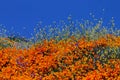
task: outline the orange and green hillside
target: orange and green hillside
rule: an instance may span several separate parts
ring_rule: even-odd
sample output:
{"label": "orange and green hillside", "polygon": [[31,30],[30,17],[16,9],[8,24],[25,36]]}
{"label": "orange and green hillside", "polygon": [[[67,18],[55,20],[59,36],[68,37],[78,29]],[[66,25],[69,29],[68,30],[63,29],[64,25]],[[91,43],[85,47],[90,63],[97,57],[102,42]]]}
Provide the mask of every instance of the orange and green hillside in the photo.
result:
{"label": "orange and green hillside", "polygon": [[[86,23],[82,24],[78,24],[81,29],[76,28],[74,24],[72,23],[71,23],[60,30],[57,28],[51,28],[48,30],[52,30],[50,34],[52,35],[45,35],[45,30],[43,29],[39,29],[43,32],[40,32],[36,33],[37,36],[34,41],[30,40],[26,42],[27,41],[22,41],[19,39],[20,41],[16,41],[16,39],[12,39],[8,37],[1,37],[0,40],[0,80],[120,80],[120,31],[118,30],[113,30],[111,27],[109,30],[101,27],[102,26],[101,22],[98,22],[95,26],[86,28],[85,29]],[[57,36],[56,32],[58,32]],[[72,32],[70,31],[73,30]],[[51,34],[54,33],[56,34]]]}

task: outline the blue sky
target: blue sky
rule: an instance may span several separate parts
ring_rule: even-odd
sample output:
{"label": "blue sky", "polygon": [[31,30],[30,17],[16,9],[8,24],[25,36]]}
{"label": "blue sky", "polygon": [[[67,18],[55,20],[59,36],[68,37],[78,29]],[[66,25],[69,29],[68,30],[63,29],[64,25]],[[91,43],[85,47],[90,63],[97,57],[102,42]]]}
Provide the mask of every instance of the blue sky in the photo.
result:
{"label": "blue sky", "polygon": [[[25,37],[30,37],[30,33],[33,33],[34,30],[33,30],[37,23],[40,21],[45,25],[51,24],[53,21],[66,20],[69,14],[71,14],[74,19],[79,19],[83,18],[85,19],[89,19],[89,13],[93,13],[95,16],[96,17],[102,17],[106,23],[112,18],[110,17],[114,17],[115,21],[117,27],[119,27],[120,23],[120,0],[1,0],[0,3],[0,24],[3,24],[6,28],[6,29],[10,31],[12,27],[13,29],[14,27],[14,32],[18,32],[22,35],[27,36]],[[26,27],[26,28],[24,31],[24,27]],[[102,11],[104,8],[104,12]]]}

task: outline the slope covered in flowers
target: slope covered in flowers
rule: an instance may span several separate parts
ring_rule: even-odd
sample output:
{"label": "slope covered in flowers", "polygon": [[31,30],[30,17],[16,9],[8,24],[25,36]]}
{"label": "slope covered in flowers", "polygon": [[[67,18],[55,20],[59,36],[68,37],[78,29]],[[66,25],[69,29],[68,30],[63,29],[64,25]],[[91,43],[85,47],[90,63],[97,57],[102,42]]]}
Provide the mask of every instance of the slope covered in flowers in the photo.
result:
{"label": "slope covered in flowers", "polygon": [[[76,34],[71,33],[74,35],[69,35],[70,32],[64,32],[66,33],[62,35],[62,40],[60,37],[61,34],[53,37],[49,39],[44,38],[43,40],[39,40],[34,43],[27,48],[21,48],[22,46],[18,48],[17,46],[13,46],[15,45],[13,44],[17,42],[7,38],[1,38],[1,43],[0,56],[0,80],[120,80],[120,36],[116,33],[105,33],[105,29],[101,30],[97,28],[101,26],[99,22],[95,27],[90,30],[82,29],[83,32],[79,34],[77,32],[73,32]],[[6,41],[6,47],[2,46],[5,45],[2,41]],[[24,45],[27,45],[27,41],[26,44],[24,41]],[[39,37],[40,39],[43,38],[43,34],[42,37]],[[85,26],[81,24],[80,26]],[[70,26],[69,29],[71,29]]]}

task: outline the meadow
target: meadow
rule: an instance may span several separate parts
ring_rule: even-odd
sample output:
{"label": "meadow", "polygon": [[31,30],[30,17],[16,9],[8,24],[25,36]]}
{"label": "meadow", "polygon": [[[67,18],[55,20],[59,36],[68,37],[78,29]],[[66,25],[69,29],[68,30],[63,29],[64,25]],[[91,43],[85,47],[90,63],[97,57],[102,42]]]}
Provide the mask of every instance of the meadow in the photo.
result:
{"label": "meadow", "polygon": [[35,34],[32,38],[28,39],[22,37],[16,36],[8,36],[5,34],[5,30],[1,28],[0,41],[0,80],[120,80],[120,30],[116,28],[116,27],[115,23],[113,19],[111,20],[110,21],[109,25],[104,25],[104,21],[102,19],[98,19],[94,21],[89,20],[73,21],[69,16],[67,22],[65,21],[55,22],[51,25],[46,26],[42,27],[43,26],[39,23],[35,29],[34,28]]}

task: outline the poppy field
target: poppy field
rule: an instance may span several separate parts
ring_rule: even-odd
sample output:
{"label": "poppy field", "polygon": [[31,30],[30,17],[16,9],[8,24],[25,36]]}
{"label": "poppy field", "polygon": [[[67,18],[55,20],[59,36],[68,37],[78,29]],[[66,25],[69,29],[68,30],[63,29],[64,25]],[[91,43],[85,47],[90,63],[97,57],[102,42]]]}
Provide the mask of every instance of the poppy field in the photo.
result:
{"label": "poppy field", "polygon": [[[77,21],[76,22],[72,21],[69,17],[68,22],[69,23],[62,22],[58,25],[54,24],[49,26],[45,29],[45,27],[42,27],[38,29],[37,30],[38,26],[35,30],[35,36],[32,38],[28,40],[21,38],[1,36],[0,39],[0,80],[120,80],[120,30],[115,28],[115,25],[113,20],[111,20],[111,24],[109,28],[104,27],[103,24],[102,20],[99,20],[94,23],[87,20],[81,23]],[[61,28],[57,27],[61,26]]]}

